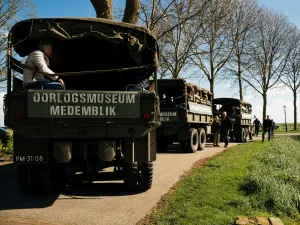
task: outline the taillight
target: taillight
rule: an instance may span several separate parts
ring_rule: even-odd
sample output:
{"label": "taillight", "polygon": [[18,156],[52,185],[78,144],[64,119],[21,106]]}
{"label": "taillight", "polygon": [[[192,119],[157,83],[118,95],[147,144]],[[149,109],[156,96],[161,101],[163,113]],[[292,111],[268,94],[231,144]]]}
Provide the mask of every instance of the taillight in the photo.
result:
{"label": "taillight", "polygon": [[20,120],[23,116],[23,113],[19,112],[17,115],[17,116]]}
{"label": "taillight", "polygon": [[144,113],[143,117],[145,118],[143,119],[149,119],[150,115],[150,113],[146,112],[148,113]]}

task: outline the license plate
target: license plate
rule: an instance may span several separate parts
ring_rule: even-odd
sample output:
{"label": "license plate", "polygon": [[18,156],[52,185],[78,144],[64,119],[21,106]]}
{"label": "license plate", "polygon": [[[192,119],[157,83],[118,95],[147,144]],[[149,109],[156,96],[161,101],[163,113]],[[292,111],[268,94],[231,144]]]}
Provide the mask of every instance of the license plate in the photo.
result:
{"label": "license plate", "polygon": [[44,161],[44,157],[42,156],[22,156],[18,155],[16,156],[15,157],[15,161],[18,162],[42,162]]}

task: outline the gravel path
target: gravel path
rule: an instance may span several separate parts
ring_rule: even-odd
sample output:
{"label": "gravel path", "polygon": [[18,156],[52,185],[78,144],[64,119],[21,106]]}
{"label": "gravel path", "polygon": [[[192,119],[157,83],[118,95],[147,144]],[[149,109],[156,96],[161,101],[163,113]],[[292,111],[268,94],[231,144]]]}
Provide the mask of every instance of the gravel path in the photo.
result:
{"label": "gravel path", "polygon": [[[120,192],[122,185],[121,181],[100,181],[84,184],[77,189],[74,193],[65,193],[58,196],[48,196],[31,198],[22,196],[19,191],[16,179],[16,167],[12,164],[8,164],[0,166],[0,174],[1,178],[0,185],[0,224],[8,224],[12,225],[17,224],[74,224],[86,224],[84,225],[100,224],[119,225],[135,224],[142,218],[156,205],[162,195],[166,194],[171,187],[178,181],[180,177],[185,171],[190,169],[194,162],[214,155],[224,150],[224,147],[212,147],[212,143],[208,143],[204,151],[199,151],[194,154],[185,154],[178,152],[158,153],[157,159],[154,163],[154,179],[152,189],[144,193],[130,195]],[[237,143],[230,143],[229,146],[233,146]]]}

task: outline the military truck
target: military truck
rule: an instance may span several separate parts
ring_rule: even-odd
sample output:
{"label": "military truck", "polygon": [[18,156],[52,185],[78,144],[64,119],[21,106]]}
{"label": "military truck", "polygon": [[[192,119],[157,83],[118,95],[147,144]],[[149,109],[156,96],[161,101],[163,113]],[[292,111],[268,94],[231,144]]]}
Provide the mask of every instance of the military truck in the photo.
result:
{"label": "military truck", "polygon": [[221,116],[222,111],[226,111],[227,115],[229,116],[232,122],[233,128],[231,132],[230,130],[229,136],[232,141],[234,140],[238,142],[246,142],[248,137],[251,141],[255,131],[254,127],[252,123],[252,106],[250,103],[234,98],[216,98],[214,99],[213,100],[213,111],[214,115],[218,115]]}
{"label": "military truck", "polygon": [[[159,112],[159,99],[155,92],[150,92],[140,84],[151,78],[155,83],[157,79],[157,65],[159,53],[156,39],[150,31],[144,28],[126,23],[116,22],[105,19],[71,18],[39,18],[20,21],[11,28],[8,39],[7,64],[7,92],[4,98],[4,113],[5,125],[13,130],[14,146],[14,161],[18,168],[18,180],[20,188],[23,193],[48,193],[60,190],[60,183],[64,184],[73,179],[77,172],[84,175],[84,179],[98,179],[98,173],[109,167],[114,167],[114,171],[120,175],[126,189],[132,191],[145,191],[152,187],[153,163],[156,159],[156,128],[160,125]],[[26,66],[11,53],[13,49],[20,58],[27,56],[36,49],[40,40],[45,38],[53,43],[53,56],[50,60],[50,67],[57,75],[63,79],[67,90],[24,90],[20,76]]]}
{"label": "military truck", "polygon": [[[211,133],[212,111],[212,93],[205,89],[201,88],[194,84],[186,82],[184,79],[158,79],[157,83],[158,87],[158,93],[160,100],[160,110],[161,126],[157,129],[158,149],[162,151],[168,148],[168,145],[176,142],[180,144],[183,151],[194,153],[198,150],[203,150],[205,147],[207,135]],[[156,85],[152,84],[149,90],[154,90]]]}

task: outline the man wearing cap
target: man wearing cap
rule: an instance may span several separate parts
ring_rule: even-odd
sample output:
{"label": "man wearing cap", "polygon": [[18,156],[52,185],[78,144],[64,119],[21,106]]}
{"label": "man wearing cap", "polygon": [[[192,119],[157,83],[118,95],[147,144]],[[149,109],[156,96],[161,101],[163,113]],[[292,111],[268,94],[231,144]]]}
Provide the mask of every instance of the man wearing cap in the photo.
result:
{"label": "man wearing cap", "polygon": [[[56,76],[54,72],[49,68],[50,64],[49,57],[51,57],[52,51],[52,43],[47,41],[41,41],[39,44],[38,49],[31,52],[25,62],[25,67],[23,71],[23,81],[25,90],[32,89],[45,89],[60,90],[64,90],[65,86],[63,80]],[[35,71],[40,71],[40,73]]]}

